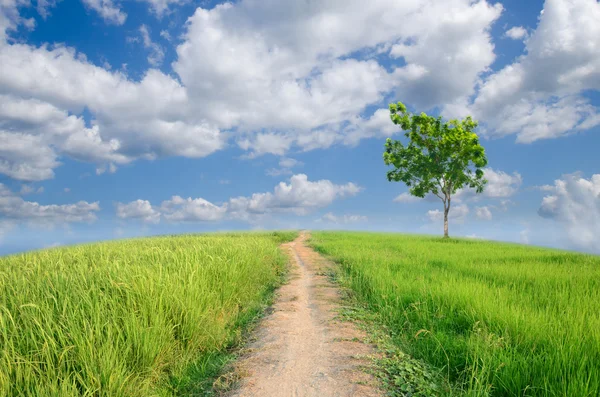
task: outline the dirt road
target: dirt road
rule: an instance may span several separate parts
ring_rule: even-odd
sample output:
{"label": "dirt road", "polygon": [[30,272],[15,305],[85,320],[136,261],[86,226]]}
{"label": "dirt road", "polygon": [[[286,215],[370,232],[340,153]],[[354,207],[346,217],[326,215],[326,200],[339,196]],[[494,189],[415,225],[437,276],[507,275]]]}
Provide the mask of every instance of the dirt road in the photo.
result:
{"label": "dirt road", "polygon": [[240,360],[236,366],[236,371],[244,376],[240,387],[229,396],[294,397],[316,396],[320,397],[339,396],[382,396],[375,379],[360,369],[369,363],[365,356],[373,353],[373,347],[360,342],[364,336],[353,324],[335,319],[340,303],[339,290],[327,280],[325,272],[330,263],[304,244],[309,235],[303,232],[295,241],[284,245],[291,258],[291,281],[279,289],[272,313],[263,320],[258,328],[255,341],[251,344],[248,355]]}

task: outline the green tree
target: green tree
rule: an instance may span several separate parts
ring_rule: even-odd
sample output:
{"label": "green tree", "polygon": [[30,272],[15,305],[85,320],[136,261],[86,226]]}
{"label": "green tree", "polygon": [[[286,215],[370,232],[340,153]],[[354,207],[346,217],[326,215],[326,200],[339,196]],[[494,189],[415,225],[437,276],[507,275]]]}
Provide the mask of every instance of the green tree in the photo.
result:
{"label": "green tree", "polygon": [[465,186],[475,189],[477,193],[482,193],[486,182],[483,170],[487,163],[484,149],[479,142],[479,138],[474,131],[478,124],[469,116],[462,120],[452,120],[442,123],[442,118],[430,116],[424,113],[411,115],[403,103],[390,104],[390,116],[393,123],[400,126],[405,132],[404,136],[409,140],[405,145],[399,140],[386,139],[383,157],[385,164],[395,168],[387,172],[387,180],[392,181],[403,181],[410,189],[410,194],[421,198],[430,193],[441,199],[444,205],[444,237],[448,237],[448,216],[451,206],[452,195]]}

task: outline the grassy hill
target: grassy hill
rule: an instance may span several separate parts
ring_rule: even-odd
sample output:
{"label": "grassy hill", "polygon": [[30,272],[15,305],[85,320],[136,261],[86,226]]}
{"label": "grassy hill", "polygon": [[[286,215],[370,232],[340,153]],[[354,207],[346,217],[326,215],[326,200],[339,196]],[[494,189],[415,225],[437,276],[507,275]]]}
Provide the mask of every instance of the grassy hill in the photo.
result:
{"label": "grassy hill", "polygon": [[436,367],[456,384],[460,395],[487,396],[600,396],[600,257],[555,250],[483,241],[389,234],[320,232],[313,233],[311,243],[316,249],[341,264],[341,282],[350,288],[358,301],[366,305],[390,331],[394,343],[411,355]]}
{"label": "grassy hill", "polygon": [[295,233],[241,233],[147,238],[52,249],[0,258],[0,396],[148,396],[189,394],[187,388],[199,385],[221,353],[238,340],[241,326],[258,313],[280,280],[286,261],[277,248],[280,243],[294,238]]}
{"label": "grassy hill", "polygon": [[[0,396],[151,396],[204,395],[208,379],[217,373],[228,357],[227,350],[241,340],[242,327],[261,312],[285,271],[285,259],[277,246],[294,238],[296,233],[269,233],[240,233],[153,237],[51,249],[0,258]],[[469,240],[405,235],[346,232],[314,232],[310,244],[339,263],[338,280],[352,291],[354,302],[367,310],[389,335],[395,347],[424,362],[454,385],[450,394],[476,396],[600,396],[600,257],[521,245]]]}

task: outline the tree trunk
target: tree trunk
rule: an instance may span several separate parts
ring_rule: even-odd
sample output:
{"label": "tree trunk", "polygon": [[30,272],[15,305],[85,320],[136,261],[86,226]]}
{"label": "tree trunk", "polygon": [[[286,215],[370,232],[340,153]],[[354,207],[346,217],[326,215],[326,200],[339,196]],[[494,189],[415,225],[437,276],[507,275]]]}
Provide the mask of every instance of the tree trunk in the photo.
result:
{"label": "tree trunk", "polygon": [[449,206],[444,209],[444,238],[449,238],[448,227],[448,220]]}
{"label": "tree trunk", "polygon": [[451,204],[451,198],[447,196],[446,195],[446,199],[444,202],[444,238],[449,238],[448,227],[448,216]]}

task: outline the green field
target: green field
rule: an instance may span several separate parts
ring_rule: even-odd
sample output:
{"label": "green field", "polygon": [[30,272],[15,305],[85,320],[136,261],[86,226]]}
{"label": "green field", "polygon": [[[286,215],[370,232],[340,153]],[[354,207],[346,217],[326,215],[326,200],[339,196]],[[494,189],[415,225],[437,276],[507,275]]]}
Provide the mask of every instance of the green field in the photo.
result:
{"label": "green field", "polygon": [[242,233],[147,238],[52,249],[0,258],[0,396],[154,396],[187,395],[203,381],[226,349],[239,340],[241,327],[260,312],[285,271],[285,259],[278,249],[280,242],[294,239],[295,233]]}
{"label": "green field", "polygon": [[435,367],[455,384],[459,395],[486,396],[558,396],[579,397],[600,395],[600,257],[548,249],[473,240],[387,234],[313,232],[311,243],[316,249],[341,264],[341,282],[352,290],[356,299],[366,305],[391,332],[394,343],[407,353]]}

